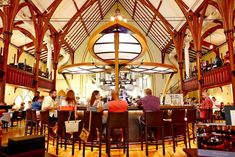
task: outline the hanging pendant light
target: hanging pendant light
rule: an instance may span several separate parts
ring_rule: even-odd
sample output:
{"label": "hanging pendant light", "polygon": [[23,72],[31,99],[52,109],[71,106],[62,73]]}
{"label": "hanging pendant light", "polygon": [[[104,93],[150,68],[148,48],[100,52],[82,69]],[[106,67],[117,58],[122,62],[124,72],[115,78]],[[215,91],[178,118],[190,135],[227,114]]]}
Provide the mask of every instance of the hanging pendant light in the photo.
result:
{"label": "hanging pendant light", "polygon": [[122,16],[119,8],[118,7],[118,3],[117,5],[117,9],[116,7],[115,13],[112,17],[111,15],[110,21],[116,21],[116,20],[125,22],[126,24],[127,20],[127,19]]}

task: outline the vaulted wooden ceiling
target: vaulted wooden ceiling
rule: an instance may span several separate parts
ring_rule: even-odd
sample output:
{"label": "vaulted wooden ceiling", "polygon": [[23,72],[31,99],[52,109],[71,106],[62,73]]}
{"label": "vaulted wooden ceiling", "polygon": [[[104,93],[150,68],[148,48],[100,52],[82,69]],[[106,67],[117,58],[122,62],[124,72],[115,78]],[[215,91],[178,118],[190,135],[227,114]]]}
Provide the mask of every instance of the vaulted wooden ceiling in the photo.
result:
{"label": "vaulted wooden ceiling", "polygon": [[[127,20],[134,20],[143,30],[146,34],[153,42],[157,46],[161,52],[169,53],[174,47],[170,34],[167,27],[177,31],[186,26],[186,21],[184,16],[177,4],[174,0],[62,0],[54,12],[50,21],[50,27],[56,32],[61,32],[65,31],[66,27],[73,18],[77,18],[73,22],[65,37],[62,47],[69,52],[75,52],[85,39],[88,37],[99,22],[110,20],[108,19],[104,19],[104,17],[114,4],[117,3],[121,4],[131,17],[132,19]],[[33,27],[32,18],[28,7],[23,7],[18,13],[15,20],[15,27],[12,38],[12,43],[21,49],[25,46],[27,52],[33,55],[35,54],[34,46],[31,38],[31,34],[35,34]],[[225,42],[225,38],[222,27],[220,15],[216,15],[216,19],[207,19],[204,29],[203,44],[203,53],[206,53],[209,49],[210,45],[218,46],[224,42]],[[36,13],[42,14],[50,10],[56,1],[57,0],[22,0],[21,3],[29,3]],[[187,7],[196,12],[207,0],[198,0],[196,1],[182,0]],[[47,49],[45,41],[41,56],[42,61],[46,62],[47,56]],[[216,13],[216,9],[211,6],[209,6],[205,15],[209,17],[211,14]],[[191,49],[190,54],[190,59],[192,62],[195,58],[195,53]],[[166,20],[169,25],[167,26],[163,20]],[[2,21],[0,21],[0,25],[2,28]],[[46,34],[50,35],[49,30]]]}

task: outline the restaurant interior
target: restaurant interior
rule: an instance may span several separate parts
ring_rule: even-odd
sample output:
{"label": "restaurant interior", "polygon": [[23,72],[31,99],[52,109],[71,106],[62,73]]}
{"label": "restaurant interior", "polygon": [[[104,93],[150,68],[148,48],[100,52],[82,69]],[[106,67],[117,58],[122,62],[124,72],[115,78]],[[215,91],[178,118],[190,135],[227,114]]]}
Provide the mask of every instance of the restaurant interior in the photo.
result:
{"label": "restaurant interior", "polygon": [[195,157],[199,156],[208,157],[235,157],[235,62],[234,58],[235,54],[235,0],[199,0],[195,1],[181,0],[13,0],[0,0],[0,157],[54,157],[59,156],[110,157],[143,157],[147,156],[152,157]]}

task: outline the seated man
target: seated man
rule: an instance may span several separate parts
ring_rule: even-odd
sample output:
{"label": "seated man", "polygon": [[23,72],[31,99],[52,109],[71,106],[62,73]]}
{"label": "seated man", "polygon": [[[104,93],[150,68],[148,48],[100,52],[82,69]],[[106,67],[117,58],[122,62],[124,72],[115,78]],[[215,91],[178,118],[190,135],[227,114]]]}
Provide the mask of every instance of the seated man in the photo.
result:
{"label": "seated man", "polygon": [[[138,101],[137,100],[138,107],[143,108],[143,111],[154,111],[152,112],[160,110],[160,101],[159,97],[153,96],[152,93],[151,89],[147,88],[146,90],[145,88],[145,94],[146,96],[142,98]],[[142,126],[145,121],[144,116],[145,115],[143,115],[139,117],[139,121]],[[153,131],[155,130],[152,130],[152,138],[154,138]]]}
{"label": "seated man", "polygon": [[52,90],[49,92],[49,96],[45,97],[43,102],[42,105],[42,110],[49,111],[49,116],[50,122],[55,122],[57,120],[54,114],[56,109],[58,108],[58,107],[55,102],[56,101],[54,101],[57,95],[56,92],[56,90]]}
{"label": "seated man", "polygon": [[141,98],[138,102],[137,100],[138,107],[143,108],[144,111],[156,111],[160,110],[160,101],[159,97],[157,97],[152,95],[152,90],[148,88],[146,89],[145,90],[145,97]]}

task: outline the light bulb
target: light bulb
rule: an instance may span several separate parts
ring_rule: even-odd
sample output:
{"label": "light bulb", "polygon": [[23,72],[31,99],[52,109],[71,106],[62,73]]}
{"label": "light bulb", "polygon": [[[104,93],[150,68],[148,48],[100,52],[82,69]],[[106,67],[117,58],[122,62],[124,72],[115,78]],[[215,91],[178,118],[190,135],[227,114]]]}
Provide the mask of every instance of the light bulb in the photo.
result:
{"label": "light bulb", "polygon": [[213,49],[213,45],[212,44],[208,47],[211,49]]}
{"label": "light bulb", "polygon": [[127,19],[125,18],[124,17],[123,22],[127,23]]}
{"label": "light bulb", "polygon": [[115,19],[113,15],[110,19],[112,21],[116,20]]}
{"label": "light bulb", "polygon": [[118,20],[122,21],[123,19],[124,18],[120,15],[118,15]]}
{"label": "light bulb", "polygon": [[27,50],[27,47],[25,46],[24,45],[23,50]]}

